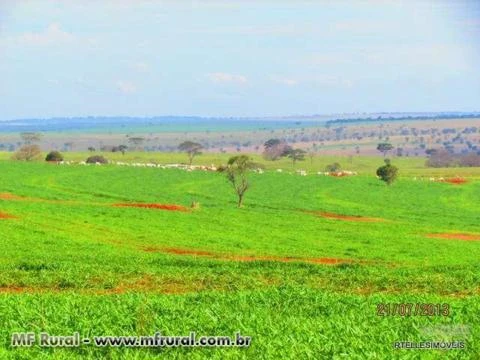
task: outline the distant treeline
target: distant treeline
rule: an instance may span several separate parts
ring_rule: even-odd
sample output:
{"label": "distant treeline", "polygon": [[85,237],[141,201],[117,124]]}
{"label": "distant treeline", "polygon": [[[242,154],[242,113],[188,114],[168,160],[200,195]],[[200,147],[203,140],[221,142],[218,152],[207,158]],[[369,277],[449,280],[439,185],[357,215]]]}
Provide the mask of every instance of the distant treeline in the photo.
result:
{"label": "distant treeline", "polygon": [[451,119],[480,119],[480,114],[473,113],[471,114],[442,114],[426,116],[426,115],[415,116],[393,117],[385,117],[379,116],[375,118],[369,117],[364,118],[346,119],[340,119],[330,120],[326,122],[326,126],[337,124],[350,124],[354,123],[377,122],[387,121],[391,122],[395,121],[416,120],[428,120]]}

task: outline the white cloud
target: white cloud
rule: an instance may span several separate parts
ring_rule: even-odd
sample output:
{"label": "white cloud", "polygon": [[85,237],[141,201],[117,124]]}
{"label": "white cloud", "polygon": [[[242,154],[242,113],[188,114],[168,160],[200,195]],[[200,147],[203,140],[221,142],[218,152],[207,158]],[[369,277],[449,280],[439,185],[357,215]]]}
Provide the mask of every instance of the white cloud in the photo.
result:
{"label": "white cloud", "polygon": [[312,84],[333,88],[351,88],[354,86],[354,82],[352,80],[344,78],[340,76],[325,75],[321,75],[319,76],[315,76],[310,79],[310,81]]}
{"label": "white cloud", "polygon": [[147,63],[143,62],[136,62],[131,65],[132,68],[138,72],[144,73],[149,71],[150,70],[150,66]]}
{"label": "white cloud", "polygon": [[283,77],[276,76],[272,76],[271,75],[270,80],[276,83],[288,86],[294,86],[299,84],[299,80],[298,79]]}
{"label": "white cloud", "polygon": [[31,32],[25,33],[21,35],[16,38],[17,42],[21,44],[33,45],[37,45],[41,46],[44,45],[59,44],[70,43],[74,41],[76,36],[62,29],[60,24],[56,23],[51,23],[44,31],[40,32]]}
{"label": "white cloud", "polygon": [[233,74],[218,72],[214,73],[211,73],[207,74],[207,76],[211,82],[216,83],[226,83],[241,84],[246,84],[248,80],[247,80],[246,76]]}
{"label": "white cloud", "polygon": [[271,76],[270,80],[276,83],[288,86],[293,86],[302,85],[318,87],[318,86],[332,88],[351,88],[354,86],[354,82],[352,80],[344,78],[343,76],[326,75],[314,74],[309,74],[295,77],[291,77]]}
{"label": "white cloud", "polygon": [[117,89],[122,93],[125,94],[131,94],[137,92],[137,86],[133,83],[121,80],[120,80],[116,82]]}

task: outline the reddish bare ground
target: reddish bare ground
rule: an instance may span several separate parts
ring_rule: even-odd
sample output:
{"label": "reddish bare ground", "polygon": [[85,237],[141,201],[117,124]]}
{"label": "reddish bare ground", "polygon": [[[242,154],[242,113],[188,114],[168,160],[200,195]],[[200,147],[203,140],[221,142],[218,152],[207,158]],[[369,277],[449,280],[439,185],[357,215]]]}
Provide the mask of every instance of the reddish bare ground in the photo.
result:
{"label": "reddish bare ground", "polygon": [[2,286],[4,287],[0,287],[0,294],[11,294],[28,292],[28,290],[29,288],[13,286]]}
{"label": "reddish bare ground", "polygon": [[457,177],[453,177],[455,178],[448,178],[443,181],[449,183],[453,184],[460,185],[464,184],[468,182],[465,178]]}
{"label": "reddish bare ground", "polygon": [[480,241],[480,235],[471,234],[455,233],[436,233],[434,234],[427,234],[427,237],[431,238],[448,239],[456,240],[469,241]]}
{"label": "reddish bare ground", "polygon": [[349,259],[328,258],[317,258],[315,259],[310,259],[310,262],[322,264],[331,264],[331,265],[343,263],[352,263],[353,261]]}
{"label": "reddish bare ground", "polygon": [[16,216],[1,212],[0,213],[0,219],[17,219],[17,217]]}
{"label": "reddish bare ground", "polygon": [[[311,258],[291,257],[269,256],[256,256],[230,255],[220,254],[207,251],[173,248],[144,247],[142,250],[148,252],[158,252],[179,255],[187,255],[207,257],[219,260],[243,262],[264,261],[287,262],[302,262],[319,264],[332,265],[344,263],[354,263],[355,261],[351,259],[327,258]],[[363,261],[358,263],[364,263]]]}
{"label": "reddish bare ground", "polygon": [[187,255],[206,256],[215,256],[215,254],[211,252],[208,251],[198,250],[180,249],[176,248],[164,248],[148,247],[143,249],[145,250],[143,251],[152,252],[161,252],[170,254],[181,255]]}
{"label": "reddish bare ground", "polygon": [[117,294],[124,294],[130,292],[155,292],[165,294],[180,294],[200,289],[188,288],[186,284],[174,283],[158,284],[143,278],[139,280],[129,283],[122,284],[112,289],[62,289],[55,287],[44,287],[46,288],[25,286],[22,287],[18,286],[8,286],[0,287],[0,294],[40,294],[51,293],[72,292],[86,294],[108,295]]}
{"label": "reddish bare ground", "polygon": [[132,292],[155,292],[165,294],[180,294],[197,290],[201,290],[201,286],[199,287],[197,283],[193,288],[190,283],[186,283],[173,280],[170,279],[165,282],[165,280],[159,280],[150,275],[145,275],[137,279],[128,279],[113,289],[97,290],[96,294],[122,294]]}
{"label": "reddish bare ground", "polygon": [[3,200],[23,200],[26,198],[22,197],[9,193],[0,193],[0,199]]}
{"label": "reddish bare ground", "polygon": [[305,212],[317,215],[323,217],[323,218],[334,219],[349,221],[358,222],[382,222],[386,220],[379,218],[366,217],[353,215],[346,215],[320,211],[305,211]]}
{"label": "reddish bare ground", "polygon": [[4,286],[0,287],[0,294],[14,294],[33,293],[57,292],[61,290],[57,288],[45,288],[26,286],[19,286],[7,285],[9,286]]}
{"label": "reddish bare ground", "polygon": [[157,209],[173,211],[181,211],[185,212],[189,211],[189,209],[185,207],[180,205],[170,204],[145,203],[116,203],[118,204],[113,204],[114,207],[131,207],[142,208]]}

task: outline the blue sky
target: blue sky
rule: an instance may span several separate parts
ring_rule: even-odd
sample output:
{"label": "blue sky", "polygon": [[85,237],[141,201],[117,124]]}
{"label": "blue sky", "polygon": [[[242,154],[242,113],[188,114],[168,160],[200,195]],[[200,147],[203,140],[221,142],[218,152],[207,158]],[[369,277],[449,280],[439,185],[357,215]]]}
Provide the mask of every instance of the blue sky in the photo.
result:
{"label": "blue sky", "polygon": [[0,0],[0,120],[29,117],[194,115],[205,116],[269,116],[390,111],[480,111],[480,4],[476,0],[397,1],[300,1],[196,1],[98,0],[30,1]]}

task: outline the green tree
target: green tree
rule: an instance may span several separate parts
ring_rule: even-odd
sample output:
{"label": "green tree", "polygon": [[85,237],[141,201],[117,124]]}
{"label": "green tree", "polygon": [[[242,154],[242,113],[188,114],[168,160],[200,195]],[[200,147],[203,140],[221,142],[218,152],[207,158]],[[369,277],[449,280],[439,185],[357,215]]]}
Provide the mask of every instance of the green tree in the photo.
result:
{"label": "green tree", "polygon": [[60,162],[64,160],[63,155],[58,151],[52,151],[48,153],[45,159],[48,162]]}
{"label": "green tree", "polygon": [[145,139],[144,137],[129,137],[128,140],[133,146],[135,150],[139,150],[142,144],[144,143]]}
{"label": "green tree", "polygon": [[379,143],[377,146],[377,150],[383,153],[384,157],[385,157],[387,152],[393,149],[393,145],[389,143]]}
{"label": "green tree", "polygon": [[336,172],[341,170],[341,164],[337,162],[334,163],[330,164],[329,164],[325,167],[325,171],[330,172]]}
{"label": "green tree", "polygon": [[20,135],[25,145],[30,145],[36,142],[38,142],[42,139],[42,135],[41,133],[31,132],[22,132]]}
{"label": "green tree", "polygon": [[298,161],[304,161],[305,159],[306,151],[301,149],[292,149],[288,152],[287,157],[291,159],[294,167],[296,163]]}
{"label": "green tree", "polygon": [[219,167],[218,171],[225,173],[227,177],[227,180],[231,183],[238,198],[238,207],[242,207],[244,196],[246,192],[250,187],[247,177],[248,170],[260,166],[251,161],[251,160],[248,156],[244,155],[238,155],[230,158],[226,166]]}
{"label": "green tree", "polygon": [[279,159],[284,156],[288,155],[289,151],[291,151],[291,147],[283,140],[272,138],[264,143],[264,150],[263,155],[265,159],[274,161]]}
{"label": "green tree", "polygon": [[377,169],[376,173],[378,177],[389,185],[394,182],[397,178],[398,174],[398,168],[395,166],[391,164],[389,159],[385,159],[385,165],[382,166]]}
{"label": "green tree", "polygon": [[202,145],[198,143],[190,141],[183,141],[178,147],[179,150],[187,153],[189,161],[189,165],[191,165],[194,157],[201,154],[201,150],[204,149]]}
{"label": "green tree", "polygon": [[125,153],[128,148],[128,146],[126,145],[120,145],[119,144],[118,149],[122,154],[123,155],[125,155]]}

